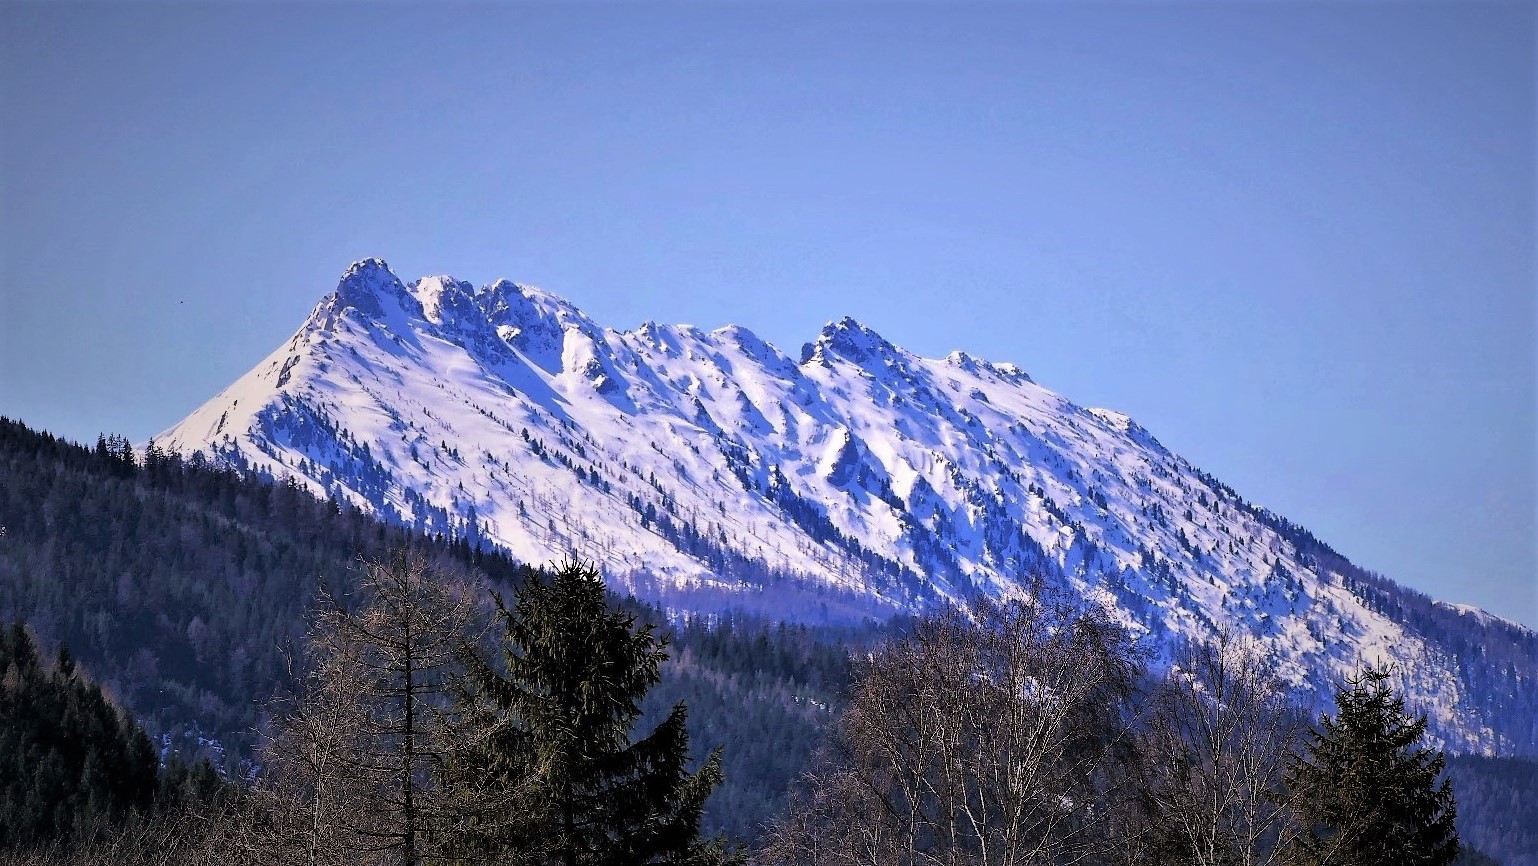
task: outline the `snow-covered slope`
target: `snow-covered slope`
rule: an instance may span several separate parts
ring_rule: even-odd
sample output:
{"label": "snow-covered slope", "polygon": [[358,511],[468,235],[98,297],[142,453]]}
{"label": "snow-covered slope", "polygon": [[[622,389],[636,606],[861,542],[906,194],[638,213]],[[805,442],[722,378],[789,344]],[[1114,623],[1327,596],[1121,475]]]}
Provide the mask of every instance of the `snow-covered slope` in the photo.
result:
{"label": "snow-covered slope", "polygon": [[574,552],[599,562],[615,581],[674,606],[701,609],[747,607],[804,620],[909,611],[978,593],[1007,597],[1040,576],[1104,598],[1156,648],[1232,626],[1259,639],[1301,694],[1316,696],[1363,659],[1402,662],[1401,686],[1450,745],[1471,750],[1534,752],[1538,637],[1517,625],[1430,601],[1352,565],[1299,527],[1244,501],[1118,412],[1080,407],[1033,382],[1021,369],[956,352],[940,360],[917,357],[849,318],[830,324],[794,357],[735,325],[711,331],[649,323],[629,332],[604,328],[558,296],[503,280],[480,288],[443,276],[403,284],[379,259],[356,262],[290,340],[230,387],[155,440],[159,447],[274,477],[292,477],[317,492],[423,529],[488,540],[533,563]]}

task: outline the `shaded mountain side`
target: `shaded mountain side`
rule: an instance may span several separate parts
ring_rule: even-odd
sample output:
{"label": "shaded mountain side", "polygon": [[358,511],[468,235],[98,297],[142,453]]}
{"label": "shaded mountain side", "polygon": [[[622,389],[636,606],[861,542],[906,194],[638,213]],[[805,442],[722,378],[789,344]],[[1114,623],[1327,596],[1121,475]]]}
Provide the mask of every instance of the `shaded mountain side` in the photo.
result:
{"label": "shaded mountain side", "polygon": [[[295,484],[271,484],[153,450],[142,461],[116,436],[88,449],[0,417],[0,621],[24,619],[50,654],[59,642],[158,738],[182,751],[207,753],[233,771],[248,757],[264,723],[263,703],[289,685],[289,649],[299,645],[317,587],[348,587],[358,560],[408,544],[429,549],[442,567],[506,591],[533,569],[462,539],[429,538],[376,520],[353,507],[319,500]],[[687,701],[692,739],[702,754],[723,745],[727,780],[708,806],[705,826],[747,839],[777,810],[787,786],[820,741],[827,711],[847,681],[846,630],[838,632],[728,618],[677,625],[662,685],[648,698],[656,708]],[[630,601],[633,611],[661,621],[660,611]]]}

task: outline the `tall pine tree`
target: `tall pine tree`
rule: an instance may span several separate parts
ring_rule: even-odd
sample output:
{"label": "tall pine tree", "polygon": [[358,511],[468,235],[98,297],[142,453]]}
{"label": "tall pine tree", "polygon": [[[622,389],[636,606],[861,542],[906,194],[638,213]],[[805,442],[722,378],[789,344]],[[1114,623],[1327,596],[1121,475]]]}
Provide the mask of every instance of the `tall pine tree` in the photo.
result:
{"label": "tall pine tree", "polygon": [[1337,693],[1337,716],[1324,715],[1305,752],[1290,767],[1285,780],[1299,820],[1288,844],[1288,861],[1297,866],[1447,866],[1459,853],[1454,797],[1448,780],[1440,781],[1444,760],[1441,751],[1421,745],[1427,719],[1407,717],[1403,700],[1387,685],[1390,674],[1387,668],[1370,668],[1346,680]]}
{"label": "tall pine tree", "polygon": [[666,657],[665,642],[633,615],[610,609],[601,577],[590,564],[569,559],[546,580],[531,579],[519,591],[511,609],[498,597],[498,616],[505,629],[503,670],[477,659],[471,661],[464,703],[480,734],[470,739],[450,770],[523,795],[506,820],[484,823],[471,841],[472,846],[520,862],[569,866],[634,866],[657,863],[710,863],[722,859],[721,843],[698,837],[703,803],[721,778],[718,756],[712,755],[697,772],[687,773],[688,747],[684,705],[679,704],[651,733],[632,743],[632,731],[641,716],[640,699],[660,680],[659,666]]}

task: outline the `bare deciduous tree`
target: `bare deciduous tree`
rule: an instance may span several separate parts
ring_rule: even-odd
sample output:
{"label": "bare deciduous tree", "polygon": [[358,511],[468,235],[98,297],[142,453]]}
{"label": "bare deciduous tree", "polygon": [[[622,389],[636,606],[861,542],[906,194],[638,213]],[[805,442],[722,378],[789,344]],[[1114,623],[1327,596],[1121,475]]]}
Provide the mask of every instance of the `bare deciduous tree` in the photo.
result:
{"label": "bare deciduous tree", "polygon": [[247,866],[247,862],[234,855],[236,849],[230,845],[235,804],[224,799],[214,802],[199,803],[194,808],[162,810],[148,814],[135,813],[120,821],[101,820],[100,829],[90,841],[73,845],[62,841],[46,847],[0,854],[0,862],[8,866]]}
{"label": "bare deciduous tree", "polygon": [[353,864],[414,866],[446,844],[469,808],[463,796],[438,784],[439,771],[458,745],[458,736],[446,693],[477,615],[471,594],[414,552],[400,552],[381,562],[365,562],[353,607],[328,595],[307,640],[310,659],[301,690],[278,722],[276,733],[263,753],[267,771],[254,790],[243,849],[278,862],[322,866]]}
{"label": "bare deciduous tree", "polygon": [[1040,588],[1028,600],[999,604],[980,602],[968,615],[956,610],[921,622],[910,635],[879,650],[862,665],[849,709],[838,723],[839,751],[831,768],[808,776],[793,810],[773,833],[763,856],[772,863],[950,866],[1085,863],[1109,857],[1117,847],[1116,804],[1127,794],[1121,750],[1129,744],[1123,717],[1140,666],[1126,634],[1097,608],[1078,605]]}
{"label": "bare deciduous tree", "polygon": [[1269,866],[1277,861],[1277,839],[1287,815],[1282,795],[1282,776],[1290,758],[1299,749],[1304,729],[1289,705],[1284,689],[1253,642],[1223,630],[1213,642],[1190,646],[1181,652],[1167,677],[1150,697],[1141,743],[1147,775],[1145,782],[1155,822],[1165,843],[1160,862],[1186,862],[1200,866]]}

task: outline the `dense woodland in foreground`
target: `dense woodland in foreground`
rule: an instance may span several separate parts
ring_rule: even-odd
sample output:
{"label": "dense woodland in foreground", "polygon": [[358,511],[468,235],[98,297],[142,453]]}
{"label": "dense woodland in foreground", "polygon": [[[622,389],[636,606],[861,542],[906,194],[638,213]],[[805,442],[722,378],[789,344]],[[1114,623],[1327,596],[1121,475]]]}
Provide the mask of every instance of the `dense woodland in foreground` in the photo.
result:
{"label": "dense woodland in foreground", "polygon": [[[27,622],[42,678],[100,682],[116,704],[78,695],[105,731],[113,705],[132,712],[118,723],[129,744],[138,724],[154,739],[127,749],[133,763],[154,763],[150,780],[120,813],[145,813],[152,803],[214,803],[230,781],[243,784],[261,774],[259,744],[282,728],[282,706],[271,699],[303,687],[305,644],[323,592],[344,595],[359,583],[360,557],[377,562],[403,547],[418,550],[447,580],[512,596],[542,573],[459,540],[417,538],[289,486],[263,484],[153,453],[140,462],[119,438],[86,449],[0,419],[0,617]],[[609,598],[610,604],[671,633],[660,682],[646,693],[637,730],[651,730],[680,702],[686,703],[690,750],[698,760],[719,747],[722,780],[707,803],[700,830],[783,857],[782,862],[811,862],[805,852],[786,855],[786,840],[841,836],[827,793],[848,782],[850,766],[858,767],[860,732],[848,725],[871,695],[872,664],[851,664],[849,646],[872,647],[891,636],[915,634],[901,624],[837,632],[733,618],[677,622],[632,601]],[[1452,757],[1446,771],[1456,788],[1465,862],[1480,862],[1478,849],[1509,865],[1534,863],[1538,765],[1526,760]],[[1156,691],[1134,666],[1123,686],[1129,695]],[[795,777],[817,767],[820,771],[791,794]],[[105,799],[84,813],[118,815]],[[910,637],[890,647],[923,649]],[[828,762],[831,754],[848,763],[841,771]],[[63,645],[74,655],[54,659]],[[800,820],[804,832],[786,834]],[[863,686],[850,691],[856,672]]]}

